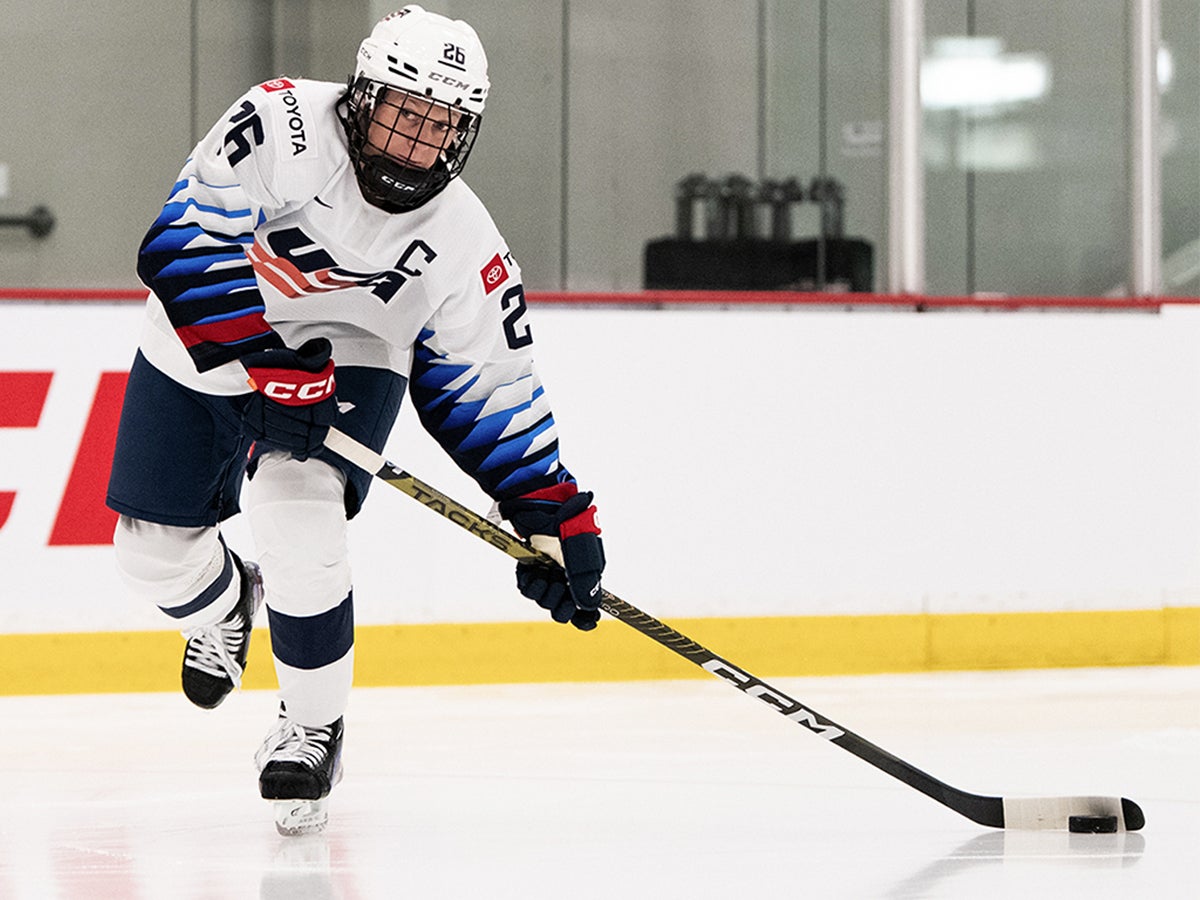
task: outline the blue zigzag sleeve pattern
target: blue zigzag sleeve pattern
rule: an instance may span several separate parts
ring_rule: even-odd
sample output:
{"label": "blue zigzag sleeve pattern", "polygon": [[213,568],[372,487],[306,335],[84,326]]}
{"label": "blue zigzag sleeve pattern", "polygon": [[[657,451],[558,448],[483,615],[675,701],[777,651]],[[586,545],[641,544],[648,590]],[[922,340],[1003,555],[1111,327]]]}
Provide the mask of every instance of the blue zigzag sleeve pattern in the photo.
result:
{"label": "blue zigzag sleeve pattern", "polygon": [[205,371],[254,351],[283,345],[264,317],[265,308],[252,267],[243,249],[253,243],[255,215],[238,184],[210,185],[185,169],[162,210],[144,238],[139,251],[137,271],[141,279],[163,303],[169,319],[200,371]]}
{"label": "blue zigzag sleeve pattern", "polygon": [[500,501],[560,482],[574,480],[559,461],[556,428],[544,391],[527,360],[501,376],[497,384],[484,383],[484,366],[454,359],[429,347],[433,332],[425,328],[416,343],[409,389],[421,423],[463,471],[470,475],[488,495]]}

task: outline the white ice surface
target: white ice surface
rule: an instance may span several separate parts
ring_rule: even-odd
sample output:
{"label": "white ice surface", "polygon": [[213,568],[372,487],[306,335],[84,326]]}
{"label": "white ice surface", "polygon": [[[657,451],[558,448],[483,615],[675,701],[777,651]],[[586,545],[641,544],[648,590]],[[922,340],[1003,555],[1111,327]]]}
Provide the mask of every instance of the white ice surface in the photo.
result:
{"label": "white ice surface", "polygon": [[1135,799],[1147,814],[1144,832],[1109,835],[993,831],[975,825],[718,681],[384,689],[358,689],[347,714],[346,777],[331,799],[331,825],[321,837],[283,838],[274,833],[270,807],[257,797],[252,753],[274,719],[275,699],[269,692],[239,692],[213,713],[195,710],[179,694],[0,698],[0,898],[153,898],[304,900],[308,898],[973,898],[1200,898],[1200,669],[1159,668],[771,680],[800,701],[955,787],[990,795],[1116,794]]}

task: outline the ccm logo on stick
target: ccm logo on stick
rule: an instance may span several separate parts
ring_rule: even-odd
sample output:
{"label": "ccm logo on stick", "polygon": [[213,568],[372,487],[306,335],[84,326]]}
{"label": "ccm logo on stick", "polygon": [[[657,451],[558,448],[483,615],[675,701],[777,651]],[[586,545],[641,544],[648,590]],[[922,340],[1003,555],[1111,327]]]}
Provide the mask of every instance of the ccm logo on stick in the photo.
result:
{"label": "ccm logo on stick", "polygon": [[745,693],[762,701],[819,736],[831,740],[844,736],[845,732],[833,724],[822,720],[818,715],[785,695],[779,693],[749,674],[720,658],[714,658],[700,663],[701,667],[717,677],[726,680]]}

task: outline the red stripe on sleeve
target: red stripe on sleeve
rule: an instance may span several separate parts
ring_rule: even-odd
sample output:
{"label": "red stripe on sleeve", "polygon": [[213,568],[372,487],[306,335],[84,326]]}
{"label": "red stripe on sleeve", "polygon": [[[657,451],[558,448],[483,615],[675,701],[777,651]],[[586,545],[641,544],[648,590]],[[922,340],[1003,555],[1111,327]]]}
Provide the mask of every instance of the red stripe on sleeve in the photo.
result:
{"label": "red stripe on sleeve", "polygon": [[186,347],[190,348],[202,343],[231,343],[247,339],[271,332],[271,328],[260,311],[237,318],[201,324],[182,326],[176,329],[180,338]]}
{"label": "red stripe on sleeve", "polygon": [[522,499],[549,500],[561,503],[578,493],[577,483],[572,482],[564,482],[533,491],[522,496]]}

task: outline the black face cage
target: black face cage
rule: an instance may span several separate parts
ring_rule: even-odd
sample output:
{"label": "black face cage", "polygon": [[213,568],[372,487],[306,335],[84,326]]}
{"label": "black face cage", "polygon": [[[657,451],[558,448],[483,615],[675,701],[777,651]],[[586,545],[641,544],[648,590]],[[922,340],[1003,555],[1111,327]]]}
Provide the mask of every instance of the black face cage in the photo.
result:
{"label": "black face cage", "polygon": [[[403,212],[417,208],[443,190],[450,181],[461,173],[478,133],[481,117],[364,77],[354,79],[336,109],[347,135],[350,156],[362,194],[369,203],[390,213]],[[433,165],[422,169],[419,160],[434,156]],[[444,129],[446,111],[454,118],[451,128]],[[375,124],[374,139],[369,141],[372,120]]]}

